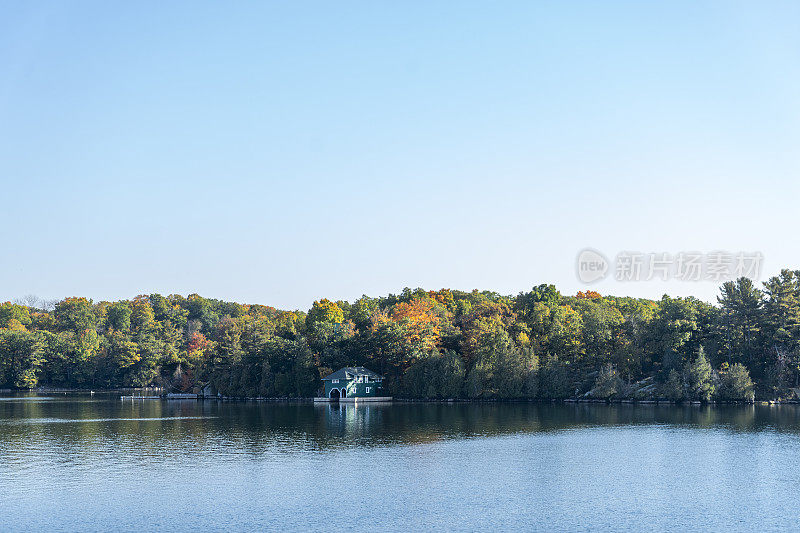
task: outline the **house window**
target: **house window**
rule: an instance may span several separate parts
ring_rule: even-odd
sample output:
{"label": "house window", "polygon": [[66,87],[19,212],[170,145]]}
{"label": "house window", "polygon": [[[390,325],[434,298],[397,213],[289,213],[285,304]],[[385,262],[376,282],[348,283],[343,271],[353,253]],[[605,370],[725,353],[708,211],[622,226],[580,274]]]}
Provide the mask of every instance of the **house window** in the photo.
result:
{"label": "house window", "polygon": [[334,379],[333,378],[332,383],[337,384],[339,383],[339,379]]}

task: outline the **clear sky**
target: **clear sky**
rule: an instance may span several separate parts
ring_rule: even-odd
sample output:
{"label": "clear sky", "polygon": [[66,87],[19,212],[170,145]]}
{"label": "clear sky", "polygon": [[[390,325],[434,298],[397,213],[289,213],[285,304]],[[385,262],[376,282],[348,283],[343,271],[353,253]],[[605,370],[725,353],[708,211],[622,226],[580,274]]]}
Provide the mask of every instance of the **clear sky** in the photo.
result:
{"label": "clear sky", "polygon": [[[796,2],[207,2],[2,2],[0,8],[0,187],[4,217],[0,229],[0,301],[33,293],[48,299],[80,294],[100,301],[154,292],[190,294],[304,310],[318,298],[349,299],[400,292],[403,287],[489,289],[510,295],[547,281],[569,294],[588,288],[576,279],[575,260],[580,249],[591,246],[612,257],[621,250],[674,253],[691,250],[761,251],[765,275],[800,265],[797,231],[800,179],[800,4]],[[655,297],[665,293],[715,299],[716,282],[618,282],[608,278],[590,287],[603,293]]]}

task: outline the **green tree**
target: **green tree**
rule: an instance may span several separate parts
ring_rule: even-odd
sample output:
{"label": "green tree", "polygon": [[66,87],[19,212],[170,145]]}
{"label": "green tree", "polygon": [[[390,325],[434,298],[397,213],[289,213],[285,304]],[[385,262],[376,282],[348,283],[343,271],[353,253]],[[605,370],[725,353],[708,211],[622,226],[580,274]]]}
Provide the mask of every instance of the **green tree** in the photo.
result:
{"label": "green tree", "polygon": [[340,307],[335,303],[327,299],[323,299],[313,303],[311,310],[309,310],[306,320],[306,324],[310,332],[315,331],[320,324],[341,324],[344,320],[344,314]]}
{"label": "green tree", "polygon": [[553,310],[551,326],[547,341],[542,350],[552,354],[558,354],[559,358],[574,365],[580,364],[585,351],[583,343],[583,321],[581,316],[575,309],[568,305],[560,305]]}
{"label": "green tree", "polygon": [[15,322],[25,327],[31,325],[31,318],[29,309],[25,306],[14,304],[10,302],[0,304],[0,328],[6,328],[13,329],[11,325]]}
{"label": "green tree", "polygon": [[106,310],[106,319],[108,327],[119,331],[126,332],[130,330],[131,318],[132,311],[127,301],[120,301],[109,305]]}
{"label": "green tree", "polygon": [[701,346],[695,359],[689,366],[687,370],[689,396],[695,400],[710,401],[716,390],[715,376],[714,371],[707,359],[704,351]]}
{"label": "green tree", "polygon": [[658,369],[665,375],[672,369],[681,369],[690,360],[693,353],[698,349],[702,329],[701,314],[702,304],[694,298],[671,298],[664,294],[658,305],[658,309],[649,324],[646,345],[646,349],[650,354]]}
{"label": "green tree", "polygon": [[665,382],[660,386],[660,396],[666,399],[674,401],[682,401],[685,397],[685,390],[684,381],[680,373],[675,369],[671,369],[668,374]]}
{"label": "green tree", "polygon": [[730,281],[723,284],[718,301],[720,305],[720,313],[718,321],[718,326],[721,333],[721,351],[729,364],[740,362],[758,370],[760,376],[766,368],[761,335],[763,322],[763,293],[753,285],[752,279],[742,277],[735,281]]}
{"label": "green tree", "polygon": [[597,368],[606,365],[612,361],[616,352],[621,346],[620,336],[624,320],[621,312],[613,303],[602,298],[594,299],[575,299],[574,304],[581,315],[583,337],[582,341],[587,355],[589,368]]}
{"label": "green tree", "polygon": [[34,332],[7,330],[0,330],[0,387],[31,388],[36,387],[42,370],[42,366],[45,360],[43,336],[41,332]]}
{"label": "green tree", "polygon": [[764,295],[763,346],[765,373],[764,385],[773,395],[779,395],[784,388],[790,385],[798,386],[800,382],[800,273],[783,268],[778,276],[771,277],[764,285]]}
{"label": "green tree", "polygon": [[134,331],[138,333],[145,333],[150,331],[156,324],[155,315],[149,297],[141,295],[135,298],[131,303],[131,311],[130,324]]}
{"label": "green tree", "polygon": [[241,378],[241,365],[244,352],[241,343],[241,329],[239,323],[230,318],[225,318],[218,323],[213,334],[214,347],[211,354],[210,363],[210,380],[217,390],[224,394],[231,395],[237,395]]}
{"label": "green tree", "polygon": [[622,383],[616,371],[611,364],[606,364],[599,372],[595,382],[594,387],[591,392],[592,396],[597,398],[608,399],[615,397],[620,390]]}
{"label": "green tree", "polygon": [[463,362],[459,355],[453,351],[448,351],[442,354],[432,353],[422,358],[411,366],[403,377],[403,394],[408,397],[413,398],[443,399],[460,397],[465,374]]}
{"label": "green tree", "polygon": [[539,369],[539,386],[538,384],[539,397],[545,399],[554,399],[569,398],[574,396],[576,391],[576,384],[570,374],[568,366],[553,356],[546,356],[543,361]]}
{"label": "green tree", "polygon": [[752,401],[754,398],[754,384],[746,367],[740,363],[734,363],[722,376],[720,386],[718,392],[718,398],[722,400],[741,401]]}
{"label": "green tree", "polygon": [[94,312],[91,300],[76,297],[74,298],[67,298],[57,303],[54,312],[55,319],[59,329],[62,331],[72,331],[77,333],[81,333],[90,329],[95,329],[97,320],[96,316]]}

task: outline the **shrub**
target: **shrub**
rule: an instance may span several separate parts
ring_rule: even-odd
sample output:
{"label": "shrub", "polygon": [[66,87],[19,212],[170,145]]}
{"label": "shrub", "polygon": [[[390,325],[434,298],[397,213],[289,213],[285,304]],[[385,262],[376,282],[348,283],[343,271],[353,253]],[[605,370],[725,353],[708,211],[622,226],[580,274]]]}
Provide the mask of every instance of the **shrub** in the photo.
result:
{"label": "shrub", "polygon": [[751,379],[748,369],[742,364],[736,363],[722,376],[721,383],[718,393],[718,398],[723,400],[738,401],[752,401],[754,398],[754,385]]}

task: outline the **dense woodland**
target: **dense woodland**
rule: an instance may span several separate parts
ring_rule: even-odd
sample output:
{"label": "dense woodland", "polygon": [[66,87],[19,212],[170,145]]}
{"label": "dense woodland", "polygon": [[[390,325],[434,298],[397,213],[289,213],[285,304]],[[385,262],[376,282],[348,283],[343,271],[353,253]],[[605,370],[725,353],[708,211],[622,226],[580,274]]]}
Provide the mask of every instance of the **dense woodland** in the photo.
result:
{"label": "dense woodland", "polygon": [[69,388],[111,388],[157,386],[186,392],[210,383],[225,395],[243,397],[312,397],[319,391],[321,377],[342,366],[363,365],[385,375],[386,394],[411,398],[574,398],[578,397],[689,400],[744,400],[790,398],[800,375],[800,271],[783,270],[759,287],[746,277],[722,285],[716,306],[691,298],[662,297],[659,301],[600,295],[592,290],[565,297],[553,285],[541,285],[515,296],[475,291],[405,289],[402,294],[376,298],[365,296],[354,302],[319,300],[307,311],[283,311],[263,305],[244,305],[191,295],[144,295],[125,301],[95,303],[85,298],[68,298],[50,305],[32,299],[0,305],[0,388],[64,387]]}

